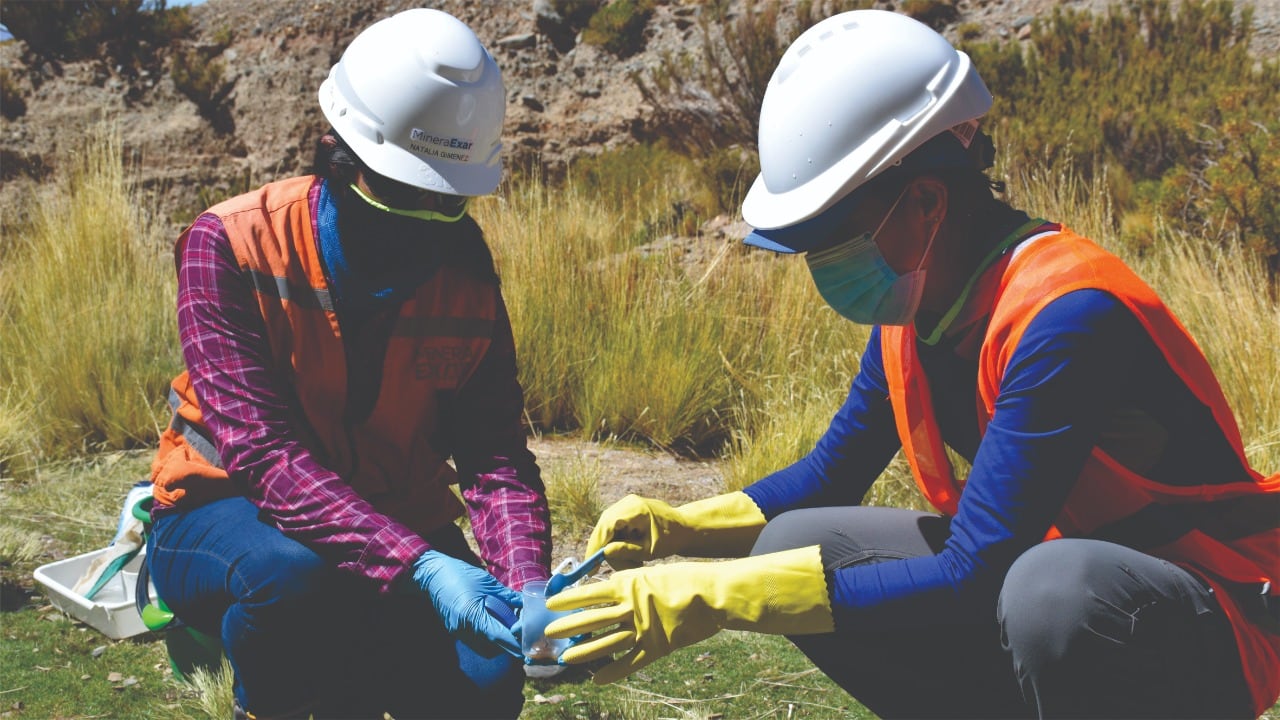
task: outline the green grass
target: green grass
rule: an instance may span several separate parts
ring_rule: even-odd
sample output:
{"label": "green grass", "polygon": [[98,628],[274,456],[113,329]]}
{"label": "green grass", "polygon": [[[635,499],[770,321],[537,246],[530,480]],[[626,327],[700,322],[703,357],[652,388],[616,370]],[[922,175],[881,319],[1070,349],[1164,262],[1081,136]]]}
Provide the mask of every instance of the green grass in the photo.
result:
{"label": "green grass", "polygon": [[[16,717],[43,718],[131,717],[158,720],[222,719],[230,716],[229,675],[199,674],[190,686],[176,682],[169,670],[162,636],[150,633],[116,642],[54,610],[30,579],[35,568],[55,558],[100,549],[110,538],[118,510],[128,488],[147,471],[148,452],[120,453],[46,467],[31,481],[0,484],[0,583],[3,606],[0,624],[0,708],[22,707]],[[637,718],[774,717],[815,718],[847,716],[831,708],[851,708],[852,717],[871,717],[782,638],[731,632],[675,654],[612,686],[595,686],[585,669],[573,668],[552,679],[528,681],[524,718]],[[577,483],[589,489],[602,469],[589,460],[571,459],[552,470],[551,488]],[[536,695],[562,700],[537,703]]]}
{"label": "green grass", "polygon": [[[871,718],[875,717],[820,672],[783,637],[727,631],[695,646],[678,651],[610,686],[595,686],[583,669],[572,669],[550,680],[531,679],[526,685],[526,708],[521,717],[531,720],[570,720],[581,717],[638,720],[655,720],[659,718]],[[559,703],[539,703],[535,699],[536,694],[548,699],[559,695]]]}
{"label": "green grass", "polygon": [[607,469],[596,459],[579,456],[558,462],[539,461],[552,517],[552,526],[557,536],[576,539],[588,536],[605,507],[600,493],[600,482]]}
{"label": "green grass", "polygon": [[[0,674],[3,678],[3,707],[10,708],[20,702],[23,717],[44,718],[105,717],[168,718],[158,706],[177,701],[181,689],[167,680],[163,670],[167,666],[162,643],[147,637],[137,641],[114,642],[57,612],[28,609],[23,611],[5,613],[0,650]],[[94,656],[95,648],[102,648],[98,656]]]}
{"label": "green grass", "polygon": [[[564,188],[522,180],[475,204],[505,281],[532,427],[611,442],[635,442],[724,461],[727,488],[740,487],[806,453],[838,407],[859,362],[867,331],[840,319],[819,299],[801,261],[743,249],[738,238],[702,237],[691,243],[671,242],[669,236],[688,233],[715,207],[725,188],[663,150],[633,150],[597,160]],[[52,611],[30,584],[38,564],[102,547],[109,540],[121,501],[132,483],[146,476],[167,383],[179,365],[172,315],[172,268],[166,244],[136,209],[147,205],[120,165],[120,147],[107,135],[51,187],[32,228],[0,239],[0,623],[0,707],[31,718],[128,717],[171,719],[226,717],[229,687],[225,676],[202,677],[203,693],[177,685],[169,676],[159,635],[112,643]],[[1166,299],[1204,348],[1239,419],[1249,458],[1263,472],[1280,470],[1280,291],[1257,256],[1240,247],[1219,246],[1156,215],[1139,233],[1117,226],[1104,172],[1085,182],[1070,163],[1048,157],[1017,172],[1004,166],[1015,205],[1067,224],[1122,255]],[[597,689],[580,670],[528,685],[529,718],[837,717],[864,712],[782,639],[729,633],[678,653],[619,685]],[[581,460],[546,468],[558,533],[583,538],[599,509],[599,482],[608,467]],[[920,506],[904,466],[896,460],[867,501],[881,505]],[[565,698],[559,703],[535,703],[534,693]]]}

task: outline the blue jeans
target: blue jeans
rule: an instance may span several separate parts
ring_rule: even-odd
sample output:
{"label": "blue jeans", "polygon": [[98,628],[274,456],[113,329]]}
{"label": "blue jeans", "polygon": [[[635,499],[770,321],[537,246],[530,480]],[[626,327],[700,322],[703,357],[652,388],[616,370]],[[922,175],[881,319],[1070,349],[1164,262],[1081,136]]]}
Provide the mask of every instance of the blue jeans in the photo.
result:
{"label": "blue jeans", "polygon": [[[506,653],[485,659],[447,634],[425,596],[380,593],[367,580],[345,573],[259,518],[259,510],[244,497],[215,501],[189,511],[158,516],[148,539],[148,558],[156,591],[183,622],[220,639],[235,674],[234,691],[240,706],[259,717],[382,717],[385,711],[397,718],[517,718],[523,705],[523,667]],[[457,527],[450,525],[427,538],[435,549],[479,564]]]}

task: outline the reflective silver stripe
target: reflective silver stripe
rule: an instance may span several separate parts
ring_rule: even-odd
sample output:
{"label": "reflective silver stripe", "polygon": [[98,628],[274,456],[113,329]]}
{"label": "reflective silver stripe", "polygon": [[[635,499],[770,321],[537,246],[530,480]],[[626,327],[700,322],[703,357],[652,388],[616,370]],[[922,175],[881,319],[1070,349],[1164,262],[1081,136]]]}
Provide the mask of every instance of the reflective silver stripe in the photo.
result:
{"label": "reflective silver stripe", "polygon": [[333,311],[333,306],[330,294],[327,290],[291,285],[286,278],[268,275],[256,270],[250,270],[249,274],[256,291],[264,295],[294,302],[303,307]]}
{"label": "reflective silver stripe", "polygon": [[176,411],[183,400],[171,386],[168,401],[173,412],[170,427],[181,435],[189,446],[197,452],[206,462],[215,467],[221,467],[219,456],[215,446],[198,428],[185,421]]}
{"label": "reflective silver stripe", "polygon": [[495,321],[477,318],[420,317],[412,318],[397,318],[392,335],[404,337],[431,337],[440,336],[463,337],[492,337]]}

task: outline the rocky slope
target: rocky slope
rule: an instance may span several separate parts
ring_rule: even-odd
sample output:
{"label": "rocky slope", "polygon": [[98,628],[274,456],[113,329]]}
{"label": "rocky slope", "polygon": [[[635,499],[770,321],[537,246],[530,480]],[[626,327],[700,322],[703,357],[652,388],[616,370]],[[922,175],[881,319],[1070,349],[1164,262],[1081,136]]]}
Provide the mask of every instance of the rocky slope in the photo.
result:
{"label": "rocky slope", "polygon": [[[84,145],[89,135],[117,128],[145,186],[156,192],[157,211],[173,222],[212,199],[306,169],[314,140],[325,127],[315,99],[317,88],[354,34],[377,19],[420,3],[409,0],[210,0],[192,10],[198,34],[186,45],[225,65],[226,98],[218,112],[202,114],[175,86],[165,65],[130,75],[101,62],[25,65],[17,41],[0,46],[0,61],[22,93],[26,113],[0,121],[0,177],[0,216],[7,227],[28,207],[26,191],[48,175],[65,155]],[[574,30],[554,14],[549,0],[442,0],[434,5],[465,20],[495,54],[507,86],[506,144],[509,161],[538,163],[554,172],[574,156],[658,134],[653,112],[629,78],[631,72],[657,65],[664,54],[697,47],[700,37],[696,19],[701,3],[694,0],[659,0],[645,32],[645,48],[624,60],[574,37]],[[964,22],[978,23],[988,37],[1014,37],[1036,16],[1050,12],[1055,5],[1097,11],[1122,0],[957,0],[958,15],[945,32]],[[1280,41],[1280,0],[1256,0],[1255,43],[1256,51],[1273,56]]]}

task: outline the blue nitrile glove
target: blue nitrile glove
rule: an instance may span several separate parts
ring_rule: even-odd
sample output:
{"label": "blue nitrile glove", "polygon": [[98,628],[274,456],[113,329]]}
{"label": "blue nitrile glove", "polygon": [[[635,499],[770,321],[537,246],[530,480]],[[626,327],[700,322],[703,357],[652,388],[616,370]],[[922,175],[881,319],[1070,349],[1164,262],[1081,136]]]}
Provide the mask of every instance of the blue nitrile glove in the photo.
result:
{"label": "blue nitrile glove", "polygon": [[464,561],[434,550],[428,550],[414,563],[412,578],[417,587],[427,594],[447,631],[485,657],[493,657],[499,648],[517,658],[523,657],[518,639],[504,622],[495,617],[486,607],[487,599],[491,608],[496,601],[511,607],[520,607],[522,603],[521,595],[503,585],[489,573]]}

